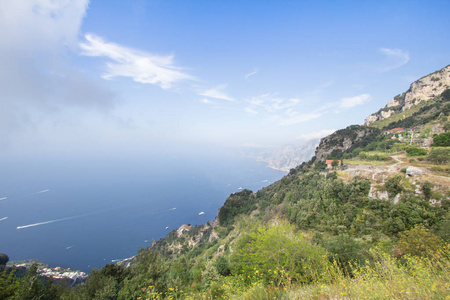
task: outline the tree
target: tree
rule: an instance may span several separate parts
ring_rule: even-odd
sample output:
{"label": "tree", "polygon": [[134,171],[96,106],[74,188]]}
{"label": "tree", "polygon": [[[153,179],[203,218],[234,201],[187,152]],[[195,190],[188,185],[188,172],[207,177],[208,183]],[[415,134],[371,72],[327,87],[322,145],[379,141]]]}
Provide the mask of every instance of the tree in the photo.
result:
{"label": "tree", "polygon": [[20,284],[19,280],[16,278],[15,274],[15,270],[11,270],[7,268],[4,268],[4,269],[0,271],[0,299],[7,299],[13,296],[17,289],[19,288]]}
{"label": "tree", "polygon": [[333,160],[332,165],[333,169],[337,168],[339,165],[339,160]]}
{"label": "tree", "polygon": [[228,260],[222,255],[218,257],[216,261],[215,266],[219,274],[223,276],[227,276],[230,275],[230,272]]}
{"label": "tree", "polygon": [[426,200],[430,200],[432,193],[432,189],[433,185],[429,181],[425,181],[427,182],[422,183],[421,188],[423,194]]}
{"label": "tree", "polygon": [[0,254],[0,266],[5,266],[9,260],[9,257],[5,254]]}
{"label": "tree", "polygon": [[401,187],[402,176],[398,174],[397,174],[388,179],[385,184],[385,187],[388,192],[390,197],[394,197],[395,196],[403,190],[402,185]]}

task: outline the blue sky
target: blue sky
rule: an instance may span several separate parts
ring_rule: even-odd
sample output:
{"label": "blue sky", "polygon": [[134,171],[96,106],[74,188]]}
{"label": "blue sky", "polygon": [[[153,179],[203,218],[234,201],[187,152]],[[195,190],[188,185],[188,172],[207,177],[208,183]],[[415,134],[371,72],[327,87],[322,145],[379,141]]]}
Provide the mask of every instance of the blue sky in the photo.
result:
{"label": "blue sky", "polygon": [[391,98],[407,89],[412,81],[450,64],[449,1],[136,1],[39,0],[21,1],[0,0],[0,132],[2,156],[74,156],[111,154],[124,155],[138,154],[166,147],[239,147],[299,145],[312,138],[323,136],[352,124],[362,124],[365,117],[383,107]]}

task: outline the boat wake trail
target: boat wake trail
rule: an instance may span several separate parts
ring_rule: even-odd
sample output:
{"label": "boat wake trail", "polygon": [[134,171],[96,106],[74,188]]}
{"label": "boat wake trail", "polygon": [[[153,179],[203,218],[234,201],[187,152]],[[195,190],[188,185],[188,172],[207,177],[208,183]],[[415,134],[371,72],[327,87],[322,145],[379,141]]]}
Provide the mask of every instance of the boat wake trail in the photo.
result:
{"label": "boat wake trail", "polygon": [[4,218],[0,218],[0,222],[1,221],[8,219],[8,217],[2,217]]}
{"label": "boat wake trail", "polygon": [[79,218],[86,215],[78,215],[80,216],[76,216],[65,218],[52,220],[36,223],[27,225],[19,226],[18,225],[17,229],[23,229],[27,228],[32,227],[49,224],[64,221]]}

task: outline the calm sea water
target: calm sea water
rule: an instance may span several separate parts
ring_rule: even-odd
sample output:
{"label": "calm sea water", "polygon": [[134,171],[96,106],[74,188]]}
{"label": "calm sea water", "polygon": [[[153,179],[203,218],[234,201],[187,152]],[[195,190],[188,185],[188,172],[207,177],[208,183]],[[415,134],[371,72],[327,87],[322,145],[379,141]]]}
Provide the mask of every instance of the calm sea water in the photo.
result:
{"label": "calm sea water", "polygon": [[203,224],[215,218],[219,208],[230,194],[244,188],[256,191],[281,178],[286,173],[267,168],[265,164],[229,155],[210,156],[200,155],[153,155],[139,159],[84,159],[70,160],[66,159],[16,160],[0,161],[0,253],[5,253],[13,260],[37,259],[50,265],[88,271],[95,267],[99,268],[116,259],[123,259],[135,255],[140,247],[146,247],[182,224]]}

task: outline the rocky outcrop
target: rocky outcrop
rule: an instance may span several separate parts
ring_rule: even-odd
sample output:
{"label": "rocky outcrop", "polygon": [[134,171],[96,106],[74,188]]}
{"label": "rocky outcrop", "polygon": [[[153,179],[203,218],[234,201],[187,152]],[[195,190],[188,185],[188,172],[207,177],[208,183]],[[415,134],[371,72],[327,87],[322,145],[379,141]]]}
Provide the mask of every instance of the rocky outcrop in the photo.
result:
{"label": "rocky outcrop", "polygon": [[409,166],[406,170],[406,175],[410,177],[414,177],[422,175],[422,170],[418,168],[413,166]]}
{"label": "rocky outcrop", "polygon": [[363,126],[353,125],[344,129],[336,131],[336,132],[322,139],[321,140],[319,146],[317,147],[315,156],[317,161],[322,161],[330,157],[336,158],[340,158],[343,152],[349,149],[358,145],[362,146],[370,141],[370,137],[378,132],[374,128],[370,128]]}
{"label": "rocky outcrop", "polygon": [[388,118],[396,112],[403,112],[420,103],[432,99],[440,94],[450,87],[450,64],[442,69],[426,76],[425,76],[411,84],[409,89],[405,93],[396,96],[391,100],[387,104],[384,108],[366,118],[364,125],[368,126],[376,121]]}

